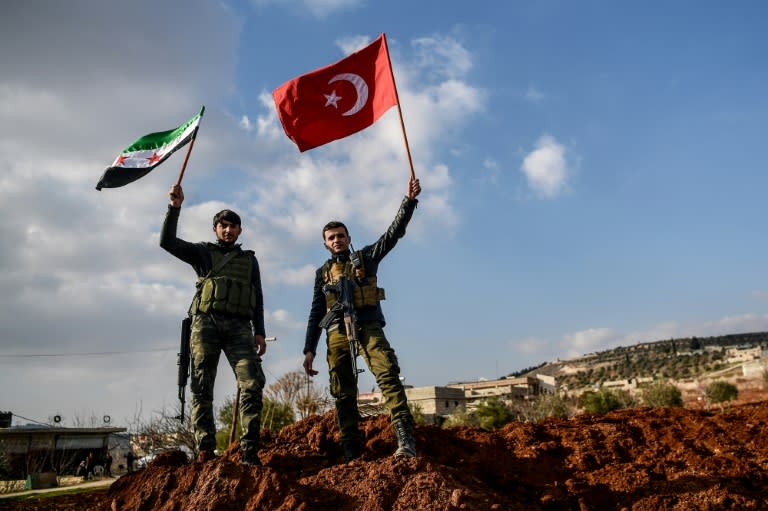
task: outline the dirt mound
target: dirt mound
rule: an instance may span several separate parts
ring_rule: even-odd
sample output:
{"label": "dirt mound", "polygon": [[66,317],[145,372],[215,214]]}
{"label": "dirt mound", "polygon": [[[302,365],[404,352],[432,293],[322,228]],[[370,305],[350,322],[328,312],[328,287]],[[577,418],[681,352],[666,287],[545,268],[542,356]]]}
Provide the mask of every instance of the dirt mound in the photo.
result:
{"label": "dirt mound", "polygon": [[768,400],[721,410],[661,409],[631,409],[598,416],[581,415],[567,420],[551,419],[535,424],[514,422],[493,433],[467,428],[445,430],[431,426],[416,426],[419,458],[394,460],[395,439],[386,416],[363,421],[367,441],[362,459],[345,464],[338,448],[338,434],[332,414],[312,417],[283,429],[278,436],[266,438],[259,454],[263,467],[240,466],[237,448],[207,463],[187,463],[183,457],[170,452],[159,456],[145,470],[119,478],[107,491],[80,497],[79,507],[63,498],[38,500],[38,506],[48,500],[47,507],[30,507],[34,501],[17,503],[12,511],[87,509],[103,511],[165,511],[300,510],[304,511],[467,510],[681,510],[765,510],[768,485]]}

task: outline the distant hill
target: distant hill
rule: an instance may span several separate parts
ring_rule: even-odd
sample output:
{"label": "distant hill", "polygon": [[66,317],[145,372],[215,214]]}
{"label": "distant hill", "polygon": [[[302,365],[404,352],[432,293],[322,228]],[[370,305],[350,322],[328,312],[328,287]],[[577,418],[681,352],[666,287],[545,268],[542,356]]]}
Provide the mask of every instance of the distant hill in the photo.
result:
{"label": "distant hill", "polygon": [[571,359],[547,362],[512,373],[507,377],[515,377],[543,375],[554,377],[560,385],[565,385],[573,389],[623,379],[651,377],[657,379],[671,379],[694,378],[703,374],[722,370],[737,363],[729,361],[727,349],[768,348],[768,332],[757,332],[708,337],[690,337],[647,342],[591,353]]}

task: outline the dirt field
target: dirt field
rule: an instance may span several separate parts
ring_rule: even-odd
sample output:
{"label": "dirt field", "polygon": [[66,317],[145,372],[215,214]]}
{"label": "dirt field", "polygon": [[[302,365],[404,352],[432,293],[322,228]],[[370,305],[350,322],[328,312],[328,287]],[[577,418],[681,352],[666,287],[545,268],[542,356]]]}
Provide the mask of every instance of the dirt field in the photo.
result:
{"label": "dirt field", "polygon": [[708,410],[676,409],[629,409],[598,417],[583,415],[568,420],[550,419],[537,424],[513,423],[494,433],[471,429],[446,430],[423,425],[416,428],[420,457],[394,461],[395,438],[385,417],[364,421],[366,443],[364,459],[345,464],[335,444],[337,434],[332,414],[309,418],[284,429],[278,437],[266,438],[260,456],[264,466],[259,468],[240,466],[236,449],[208,463],[185,464],[183,458],[169,453],[157,458],[146,470],[119,478],[108,490],[77,496],[38,499],[7,505],[7,511],[85,511],[165,511],[300,510],[304,511],[467,510],[636,510],[768,510],[768,399]]}

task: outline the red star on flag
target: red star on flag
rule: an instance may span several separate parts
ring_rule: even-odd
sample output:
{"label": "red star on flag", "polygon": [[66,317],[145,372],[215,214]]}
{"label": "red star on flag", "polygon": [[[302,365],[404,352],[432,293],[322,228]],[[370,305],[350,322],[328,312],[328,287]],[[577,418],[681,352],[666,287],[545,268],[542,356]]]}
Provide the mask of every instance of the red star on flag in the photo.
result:
{"label": "red star on flag", "polygon": [[154,164],[160,160],[161,159],[159,155],[155,152],[156,153],[153,153],[151,157],[147,158],[147,159],[150,164]]}
{"label": "red star on flag", "polygon": [[119,166],[123,164],[128,158],[128,156],[122,154],[118,156],[113,165],[114,166]]}

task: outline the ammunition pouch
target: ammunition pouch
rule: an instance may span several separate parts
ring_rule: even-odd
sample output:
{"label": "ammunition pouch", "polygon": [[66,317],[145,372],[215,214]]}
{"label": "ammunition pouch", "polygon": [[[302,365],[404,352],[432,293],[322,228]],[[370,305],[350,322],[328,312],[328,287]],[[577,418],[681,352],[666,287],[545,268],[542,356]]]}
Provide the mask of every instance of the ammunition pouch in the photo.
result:
{"label": "ammunition pouch", "polygon": [[256,305],[256,291],[251,283],[224,276],[217,276],[203,279],[199,283],[199,293],[192,305],[191,314],[215,312],[250,318]]}
{"label": "ammunition pouch", "polygon": [[[326,286],[333,285],[344,276],[353,282],[352,297],[353,306],[357,309],[365,307],[376,307],[378,303],[386,298],[384,289],[377,286],[377,275],[368,275],[359,258],[359,253],[353,253],[353,257],[358,261],[359,266],[354,264],[352,260],[344,262],[326,263],[321,270]],[[326,293],[326,306],[329,311],[338,300],[338,295],[330,288]]]}

